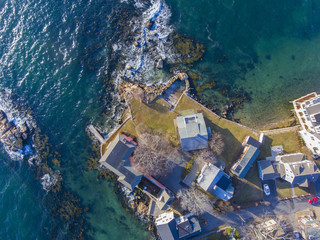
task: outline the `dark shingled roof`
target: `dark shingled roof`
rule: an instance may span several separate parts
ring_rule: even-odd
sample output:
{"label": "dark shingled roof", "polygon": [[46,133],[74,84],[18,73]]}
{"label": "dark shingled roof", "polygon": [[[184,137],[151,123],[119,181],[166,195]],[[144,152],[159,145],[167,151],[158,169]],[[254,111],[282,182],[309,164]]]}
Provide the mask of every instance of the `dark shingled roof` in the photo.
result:
{"label": "dark shingled roof", "polygon": [[251,145],[257,148],[259,148],[261,145],[261,143],[255,139],[249,136],[248,137],[246,143],[247,145]]}
{"label": "dark shingled roof", "polygon": [[143,175],[140,171],[131,166],[129,157],[131,156],[135,149],[136,145],[132,142],[127,139],[125,135],[118,134],[114,140],[108,145],[107,150],[102,157],[99,162],[104,166],[119,176],[119,181],[129,188],[132,189],[139,183]]}
{"label": "dark shingled roof", "polygon": [[165,224],[158,225],[156,226],[159,234],[162,240],[173,240],[178,239],[178,234],[176,228],[176,222],[173,218],[169,223]]}
{"label": "dark shingled roof", "polygon": [[182,222],[179,224],[177,224],[178,233],[179,237],[179,239],[183,239],[186,237],[190,237],[195,235],[202,230],[201,229],[201,228],[198,220],[193,216],[191,217],[189,217],[187,221]]}

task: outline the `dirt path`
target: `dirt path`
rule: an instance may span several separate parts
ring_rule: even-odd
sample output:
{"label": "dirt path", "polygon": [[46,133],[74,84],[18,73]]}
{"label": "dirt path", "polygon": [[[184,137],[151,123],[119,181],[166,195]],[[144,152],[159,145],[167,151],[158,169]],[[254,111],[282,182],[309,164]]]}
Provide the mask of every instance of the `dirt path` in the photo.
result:
{"label": "dirt path", "polygon": [[293,127],[282,128],[270,130],[262,131],[260,132],[263,133],[266,135],[271,135],[283,133],[289,132],[298,131],[298,127],[297,126],[293,126]]}

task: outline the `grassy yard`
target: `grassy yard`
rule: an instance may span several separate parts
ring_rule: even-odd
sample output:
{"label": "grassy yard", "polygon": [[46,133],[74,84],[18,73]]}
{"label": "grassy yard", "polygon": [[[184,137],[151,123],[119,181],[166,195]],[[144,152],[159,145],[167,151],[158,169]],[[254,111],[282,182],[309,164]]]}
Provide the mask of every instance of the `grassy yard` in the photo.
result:
{"label": "grassy yard", "polygon": [[304,187],[299,187],[298,185],[294,185],[294,189],[295,193],[296,196],[300,196],[309,194],[309,189]]}
{"label": "grassy yard", "polygon": [[295,131],[290,131],[292,132],[278,133],[280,134],[265,135],[265,138],[264,143],[261,148],[261,152],[258,158],[260,159],[264,159],[267,157],[271,156],[271,152],[270,148],[271,146],[282,145],[285,153],[291,153],[300,152],[299,144],[297,136],[298,133]]}
{"label": "grassy yard", "polygon": [[242,205],[240,204],[251,202],[262,201],[262,191],[257,166],[257,165],[256,161],[244,179],[237,179],[237,184],[233,184],[235,187],[235,193],[233,199],[236,203]]}
{"label": "grassy yard", "polygon": [[117,134],[122,133],[126,134],[130,136],[135,137],[137,136],[137,134],[135,130],[135,126],[132,120],[130,119],[122,126],[116,131],[112,133],[109,137],[106,142],[101,145],[101,153],[104,154],[106,150],[107,147],[111,141],[115,138]]}
{"label": "grassy yard", "polygon": [[169,108],[167,104],[163,99],[159,98],[150,104],[146,104],[137,100],[134,97],[130,102],[133,117],[133,121],[136,126],[140,124],[144,125],[153,131],[163,134],[171,140],[173,144],[178,145],[178,140],[176,135],[174,126],[173,121],[178,115],[174,112],[169,111]]}
{"label": "grassy yard", "polygon": [[278,196],[279,199],[290,198],[292,197],[292,193],[291,184],[283,180],[276,179],[276,184],[277,188]]}
{"label": "grassy yard", "polygon": [[222,153],[221,157],[226,163],[229,168],[231,164],[235,159],[239,153],[239,151],[241,148],[241,144],[245,137],[249,135],[255,138],[258,138],[258,133],[253,130],[249,128],[244,127],[234,122],[221,118],[207,109],[202,106],[194,100],[184,95],[177,106],[175,110],[176,114],[185,114],[187,110],[191,109],[194,112],[200,113],[200,112],[204,114],[205,119],[207,126],[211,128],[211,130],[219,132],[222,134],[225,144],[225,148],[226,150]]}
{"label": "grassy yard", "polygon": [[[280,180],[276,180],[276,181],[278,196],[279,199],[289,198],[293,197],[292,193],[291,184],[285,181]],[[294,188],[295,196],[300,196],[309,194],[309,189],[304,187],[299,187],[298,185],[294,185]]]}

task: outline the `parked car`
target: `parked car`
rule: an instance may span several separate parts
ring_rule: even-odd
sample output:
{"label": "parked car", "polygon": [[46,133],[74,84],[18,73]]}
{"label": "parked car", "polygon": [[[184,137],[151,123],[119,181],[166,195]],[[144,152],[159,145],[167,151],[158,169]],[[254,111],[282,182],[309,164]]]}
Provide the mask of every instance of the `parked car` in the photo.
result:
{"label": "parked car", "polygon": [[320,200],[318,197],[314,197],[314,198],[308,200],[309,203],[311,204],[315,204],[319,202]]}
{"label": "parked car", "polygon": [[270,195],[270,189],[268,185],[269,184],[264,184],[263,186],[265,194],[268,195]]}

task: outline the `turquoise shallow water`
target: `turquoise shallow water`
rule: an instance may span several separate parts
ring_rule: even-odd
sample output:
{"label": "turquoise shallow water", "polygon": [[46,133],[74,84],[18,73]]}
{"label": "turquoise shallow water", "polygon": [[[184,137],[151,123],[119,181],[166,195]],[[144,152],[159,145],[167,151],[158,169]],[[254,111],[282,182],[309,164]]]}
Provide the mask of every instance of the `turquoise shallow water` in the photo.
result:
{"label": "turquoise shallow water", "polygon": [[[198,85],[215,80],[217,84],[239,92],[248,92],[252,102],[245,104],[243,109],[235,113],[235,118],[246,124],[259,127],[267,123],[274,122],[288,118],[292,107],[288,102],[311,91],[319,91],[320,86],[319,75],[320,6],[318,1],[242,1],[226,0],[216,1],[202,0],[198,1],[168,0],[173,12],[173,22],[180,31],[204,42],[207,48],[203,61],[197,64],[194,68],[203,78]],[[232,96],[232,91],[228,94],[223,94],[219,91],[214,89],[206,89],[201,94],[201,98],[218,109],[222,108]]]}
{"label": "turquoise shallow water", "polygon": [[[111,106],[105,103],[105,86],[103,82],[109,53],[116,48],[113,43],[119,40],[108,34],[108,14],[121,3],[117,1],[92,1],[66,0],[58,2],[41,0],[25,1],[7,0],[0,2],[0,88],[7,88],[22,97],[21,101],[32,109],[36,121],[45,134],[49,135],[52,148],[61,154],[61,170],[64,180],[80,197],[85,205],[90,205],[90,210],[86,215],[91,228],[87,233],[95,239],[147,239],[151,236],[132,216],[123,210],[115,194],[111,183],[97,181],[96,171],[86,172],[86,165],[91,149],[91,142],[86,135],[85,128],[89,123],[104,125],[105,121],[110,119],[105,110]],[[171,27],[205,43],[207,51],[202,61],[195,64],[191,69],[202,75],[203,79],[195,84],[200,85],[215,80],[218,85],[231,89],[229,94],[223,94],[215,88],[203,90],[200,98],[221,109],[228,101],[233,91],[246,92],[252,99],[234,116],[242,122],[255,127],[271,121],[276,121],[290,117],[290,100],[320,87],[319,75],[320,27],[319,3],[315,1],[208,1],[166,0],[172,12]],[[43,203],[46,195],[41,189],[40,183],[34,179],[32,169],[25,163],[12,161],[1,147],[0,156],[0,219],[2,223],[0,230],[0,239],[47,239],[47,234],[57,222],[48,214],[49,208]],[[139,7],[143,1],[129,1],[132,11]],[[163,25],[162,34],[170,32]],[[166,12],[163,18],[171,16],[165,7]],[[159,8],[159,4],[151,9],[155,12]]]}

